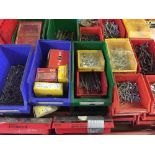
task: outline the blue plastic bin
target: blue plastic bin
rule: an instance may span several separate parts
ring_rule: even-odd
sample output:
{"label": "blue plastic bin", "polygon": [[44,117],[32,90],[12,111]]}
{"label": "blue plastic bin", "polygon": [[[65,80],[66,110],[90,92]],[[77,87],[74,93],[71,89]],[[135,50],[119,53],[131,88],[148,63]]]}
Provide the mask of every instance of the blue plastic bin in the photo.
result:
{"label": "blue plastic bin", "polygon": [[0,45],[0,95],[5,83],[10,67],[13,65],[25,65],[25,67],[24,71],[20,88],[23,98],[24,103],[22,104],[24,105],[7,105],[9,106],[0,105],[0,113],[28,113],[30,112],[30,108],[28,104],[29,99],[28,92],[28,77],[30,70],[32,62],[33,57],[33,53],[34,53],[31,45]]}
{"label": "blue plastic bin", "polygon": [[[37,43],[36,49],[34,54],[34,58],[32,63],[32,67],[30,72],[28,80],[29,84],[29,89],[30,103],[34,105],[45,105],[62,106],[70,106],[71,102],[71,42],[67,41],[51,40],[39,40]],[[48,53],[50,49],[56,49],[65,50],[69,52],[69,72],[68,76],[69,82],[67,86],[68,90],[68,94],[66,98],[50,97],[52,98],[39,98],[35,96],[33,89],[34,84],[36,75],[37,68],[44,67],[46,66],[47,59]]]}

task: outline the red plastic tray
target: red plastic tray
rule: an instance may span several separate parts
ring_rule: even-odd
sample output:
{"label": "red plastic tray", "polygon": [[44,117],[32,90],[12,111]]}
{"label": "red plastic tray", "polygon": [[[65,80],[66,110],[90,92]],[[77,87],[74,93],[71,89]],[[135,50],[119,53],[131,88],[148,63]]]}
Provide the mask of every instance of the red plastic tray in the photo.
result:
{"label": "red plastic tray", "polygon": [[138,115],[142,113],[146,113],[149,112],[150,108],[151,100],[150,95],[147,88],[145,81],[142,75],[140,74],[115,74],[115,80],[117,84],[117,82],[132,81],[137,82],[139,90],[139,92],[141,99],[140,103],[134,104],[136,103],[125,103],[124,105],[120,105],[119,100],[118,89],[116,85],[114,88],[114,98],[112,106],[113,109],[114,107],[114,114],[122,114],[133,115],[137,114]]}
{"label": "red plastic tray", "polygon": [[52,126],[52,120],[47,122],[46,120],[43,124],[43,122],[24,122],[24,120],[19,121],[21,120],[20,119],[17,121],[4,121],[6,120],[2,118],[2,121],[0,123],[0,134],[49,134],[50,131]]}
{"label": "red plastic tray", "polygon": [[[111,22],[114,22],[118,25],[120,33],[120,38],[125,38],[126,36],[126,31],[123,23],[121,19],[100,19],[99,22],[100,27],[101,25],[102,31],[104,29],[104,25],[107,20]],[[104,35],[103,36],[104,38]]]}
{"label": "red plastic tray", "polygon": [[104,38],[101,27],[97,26],[95,27],[80,27],[80,41],[81,39],[81,35],[84,34],[95,34],[99,36],[100,41],[103,41],[104,39]]}
{"label": "red plastic tray", "polygon": [[148,42],[149,46],[149,51],[153,54],[154,60],[155,58],[155,44],[153,39],[130,39],[131,45],[133,49],[135,57],[137,61],[138,66],[137,69],[138,72],[141,73],[141,67],[138,59],[134,48],[135,45],[140,45],[146,42]]}
{"label": "red plastic tray", "polygon": [[96,93],[92,94],[88,94],[87,91],[82,88],[80,88],[80,72],[77,71],[77,75],[76,88],[77,89],[76,92],[77,96],[81,97],[84,96],[105,96],[107,93],[108,87],[107,80],[105,72],[101,72],[101,80],[102,88],[102,92],[100,93],[94,94]]}

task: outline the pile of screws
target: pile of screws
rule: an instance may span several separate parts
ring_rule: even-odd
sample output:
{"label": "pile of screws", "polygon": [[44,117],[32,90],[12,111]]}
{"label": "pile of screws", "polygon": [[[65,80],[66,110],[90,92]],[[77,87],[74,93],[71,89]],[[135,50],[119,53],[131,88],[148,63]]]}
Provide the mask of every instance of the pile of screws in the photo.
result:
{"label": "pile of screws", "polygon": [[88,94],[97,93],[101,93],[101,82],[100,73],[94,72],[81,72],[80,75],[80,88],[84,88],[87,92]]}
{"label": "pile of screws", "polygon": [[150,85],[154,98],[155,96],[155,83],[153,83]]}
{"label": "pile of screws", "polygon": [[100,58],[93,53],[88,53],[90,54],[85,53],[81,53],[80,56],[80,66],[83,67],[89,67],[89,68],[93,67],[100,66]]}
{"label": "pile of screws", "polygon": [[0,104],[3,105],[11,105],[15,104],[16,105],[23,104],[23,98],[21,93],[20,88],[21,83],[24,70],[24,66],[19,65],[17,66],[11,66],[11,68],[8,74],[5,85],[2,91],[0,98]]}
{"label": "pile of screws", "polygon": [[99,41],[100,40],[98,35],[94,34],[82,34],[81,37],[81,41]]}
{"label": "pile of screws", "polygon": [[96,19],[83,19],[81,20],[80,21],[80,26],[87,27],[89,27],[92,26],[90,27],[94,26],[98,26],[98,20]]}
{"label": "pile of screws", "polygon": [[143,43],[145,44],[140,45],[136,45],[135,47],[135,51],[137,55],[138,60],[139,60],[140,65],[142,69],[142,74],[150,74],[155,73],[155,60],[154,62],[153,56],[149,50],[149,46],[148,42]]}
{"label": "pile of screws", "polygon": [[119,97],[120,101],[121,104],[128,103],[139,103],[140,101],[140,97],[137,84],[138,83],[132,82],[126,81],[128,82],[120,82],[117,84],[118,88]]}
{"label": "pile of screws", "polygon": [[104,35],[106,39],[109,38],[119,38],[120,37],[120,33],[119,28],[117,24],[114,23],[116,22],[111,22],[107,20],[104,25]]}
{"label": "pile of screws", "polygon": [[62,40],[73,41],[74,39],[74,32],[66,31],[68,30],[64,31],[58,30],[57,34],[56,35],[56,39],[58,40]]}
{"label": "pile of screws", "polygon": [[111,60],[113,69],[118,70],[130,70],[131,68],[130,62],[129,59],[129,54],[131,54],[131,52],[125,51],[121,48],[113,48],[113,50],[112,48],[110,52],[111,56]]}

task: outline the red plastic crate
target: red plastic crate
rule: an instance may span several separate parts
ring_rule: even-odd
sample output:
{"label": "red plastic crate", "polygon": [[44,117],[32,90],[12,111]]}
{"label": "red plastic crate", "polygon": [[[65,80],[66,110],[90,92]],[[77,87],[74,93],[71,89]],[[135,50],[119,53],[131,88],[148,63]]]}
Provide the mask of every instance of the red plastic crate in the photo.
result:
{"label": "red plastic crate", "polygon": [[[57,120],[57,118],[55,118],[53,122],[52,129],[55,129],[56,134],[88,134],[88,125],[87,121],[80,121],[79,119],[79,121],[74,118],[71,119],[73,119],[72,121],[70,120],[66,121],[68,120]],[[103,125],[103,127],[104,127],[102,132],[98,134],[107,134],[111,132],[111,128],[114,128],[114,125],[112,120],[111,119],[106,121],[106,118]],[[63,119],[65,119],[64,117]]]}
{"label": "red plastic crate", "polygon": [[80,27],[80,41],[81,39],[81,35],[84,34],[95,34],[99,36],[100,41],[103,41],[104,39],[104,38],[101,27],[97,26],[95,27]]}
{"label": "red plastic crate", "polygon": [[0,35],[2,39],[4,42],[4,43],[9,44],[13,43],[12,42],[12,37],[14,33],[14,31],[15,31],[18,24],[18,20],[16,19],[8,19],[0,21],[0,25],[1,23],[0,28]]}
{"label": "red plastic crate", "polygon": [[41,119],[45,121],[39,121],[39,119],[38,119],[35,121],[34,121],[36,118],[33,119],[33,121],[28,119],[22,119],[18,118],[14,119],[9,118],[9,120],[4,119],[6,118],[1,118],[0,125],[0,134],[49,134],[49,133],[51,129],[52,123],[52,119]]}
{"label": "red plastic crate", "polygon": [[108,84],[107,85],[107,80],[105,72],[101,72],[101,77],[102,91],[101,93],[88,94],[86,90],[82,88],[80,88],[80,72],[77,71],[77,74],[76,87],[77,90],[76,91],[77,96],[81,97],[82,96],[103,96],[107,94]]}
{"label": "red plastic crate", "polygon": [[118,89],[116,85],[114,88],[114,98],[113,102],[112,107],[114,110],[114,114],[118,114],[135,115],[140,115],[138,114],[149,112],[150,108],[151,100],[146,84],[144,79],[142,75],[140,74],[114,74],[115,78],[116,84],[119,82],[130,81],[137,82],[138,87],[139,91],[139,94],[141,99],[140,103],[126,103],[122,105],[121,106],[119,100]]}
{"label": "red plastic crate", "polygon": [[146,42],[148,42],[149,46],[149,50],[153,55],[155,61],[155,43],[153,39],[130,39],[131,45],[133,49],[135,57],[137,61],[137,70],[140,74],[141,72],[141,67],[138,59],[134,48],[135,45],[141,45]]}
{"label": "red plastic crate", "polygon": [[[125,38],[126,36],[126,31],[123,23],[121,19],[100,19],[99,22],[99,26],[100,24],[102,31],[104,29],[104,25],[107,20],[111,22],[114,22],[118,25],[120,33],[120,38]],[[104,34],[104,33],[103,32],[103,34]],[[104,38],[104,35],[103,36]]]}

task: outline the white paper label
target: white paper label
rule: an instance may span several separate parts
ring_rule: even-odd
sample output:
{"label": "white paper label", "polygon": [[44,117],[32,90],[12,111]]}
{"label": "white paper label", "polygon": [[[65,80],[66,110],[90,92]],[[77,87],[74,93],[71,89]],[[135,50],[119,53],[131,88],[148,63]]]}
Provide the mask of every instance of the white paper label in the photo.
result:
{"label": "white paper label", "polygon": [[104,102],[80,102],[80,105],[104,105]]}
{"label": "white paper label", "polygon": [[88,126],[87,124],[88,133],[92,133],[90,134],[95,133],[103,133],[104,125],[104,120],[88,120]]}
{"label": "white paper label", "polygon": [[7,113],[8,112],[15,113],[19,112],[19,110],[0,110],[0,113]]}
{"label": "white paper label", "polygon": [[44,104],[45,105],[46,104],[50,104],[61,105],[64,103],[62,102],[36,102],[39,104]]}

